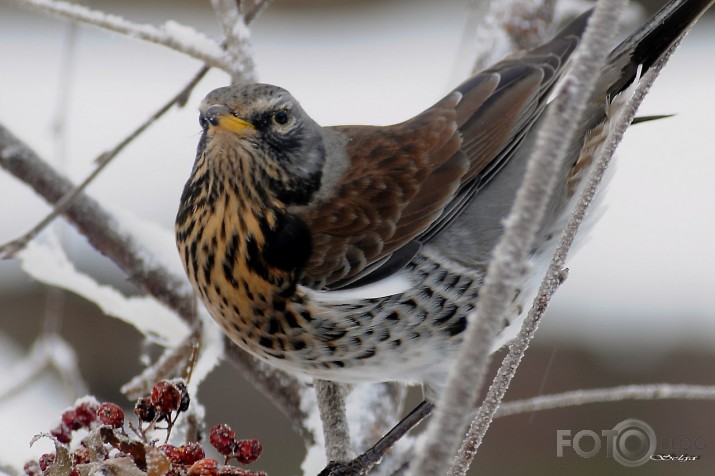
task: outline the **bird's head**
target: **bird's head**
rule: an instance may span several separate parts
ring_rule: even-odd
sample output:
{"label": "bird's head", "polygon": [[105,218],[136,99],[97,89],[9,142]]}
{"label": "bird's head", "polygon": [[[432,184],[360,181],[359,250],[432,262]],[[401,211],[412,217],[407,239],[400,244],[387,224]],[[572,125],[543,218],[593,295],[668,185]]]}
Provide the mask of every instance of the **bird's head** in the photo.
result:
{"label": "bird's head", "polygon": [[265,185],[286,205],[299,205],[307,203],[320,186],[326,153],[321,128],[303,110],[295,99],[285,89],[265,84],[245,84],[220,88],[209,93],[200,105],[200,124],[203,130],[198,152],[199,156],[205,154],[206,159],[225,170],[231,170],[241,173],[239,180],[265,181]]}

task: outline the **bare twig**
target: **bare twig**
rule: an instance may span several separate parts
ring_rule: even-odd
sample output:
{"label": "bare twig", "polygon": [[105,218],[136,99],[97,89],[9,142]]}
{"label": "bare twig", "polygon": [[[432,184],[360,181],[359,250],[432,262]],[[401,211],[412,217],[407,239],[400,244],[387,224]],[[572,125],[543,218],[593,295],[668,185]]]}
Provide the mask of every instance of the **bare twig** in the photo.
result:
{"label": "bare twig", "polygon": [[240,3],[240,8],[243,15],[246,23],[249,24],[251,23],[262,14],[270,3],[271,0],[234,0],[237,4]]}
{"label": "bare twig", "polygon": [[[460,429],[465,427],[465,416],[471,415],[472,407],[482,389],[491,359],[489,349],[500,323],[506,318],[516,286],[527,269],[529,252],[544,215],[550,197],[556,184],[557,171],[564,161],[598,74],[609,48],[617,18],[618,0],[606,1],[598,4],[590,24],[600,25],[600,29],[589,28],[585,34],[579,51],[575,54],[572,80],[566,83],[567,92],[559,97],[547,113],[546,122],[538,134],[535,150],[528,164],[523,183],[518,192],[511,212],[505,223],[505,230],[494,251],[480,294],[479,305],[467,329],[462,347],[450,374],[448,385],[438,404],[432,421],[428,429],[424,448],[418,453],[412,474],[437,474],[444,471],[449,465],[461,438]],[[488,403],[498,407],[498,401]],[[488,420],[484,425],[484,432],[489,425]]]}
{"label": "bare twig", "polygon": [[215,41],[187,26],[168,20],[161,28],[153,25],[134,23],[116,15],[107,14],[102,11],[92,9],[76,3],[71,3],[59,0],[13,0],[17,5],[33,8],[43,12],[57,15],[128,36],[161,45],[180,52],[199,60],[210,66],[231,72],[231,64],[219,44]]}
{"label": "bare twig", "polygon": [[325,449],[327,460],[331,462],[346,462],[352,459],[353,455],[345,408],[345,396],[348,388],[343,384],[316,379],[314,383],[325,440]]}
{"label": "bare twig", "polygon": [[100,155],[96,160],[97,166],[80,184],[66,192],[55,204],[53,210],[30,230],[18,238],[0,246],[0,259],[12,257],[21,250],[58,216],[66,211],[79,194],[83,192],[86,188],[122,150],[175,105],[180,105],[184,104],[191,91],[209,70],[209,66],[203,66],[184,88],[172,98],[111,150]]}
{"label": "bare twig", "polygon": [[587,404],[612,402],[627,400],[659,400],[672,399],[695,400],[715,400],[715,386],[659,383],[661,384],[630,385],[598,389],[584,389],[549,395],[545,395],[526,399],[507,402],[503,402],[494,417],[497,418],[539,411],[578,406]]}

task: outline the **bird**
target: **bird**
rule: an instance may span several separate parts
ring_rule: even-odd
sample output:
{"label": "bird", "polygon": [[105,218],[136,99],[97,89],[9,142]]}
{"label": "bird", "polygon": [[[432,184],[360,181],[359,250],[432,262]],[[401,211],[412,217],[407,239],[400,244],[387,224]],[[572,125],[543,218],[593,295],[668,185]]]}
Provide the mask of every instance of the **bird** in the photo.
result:
{"label": "bird", "polygon": [[[243,83],[212,90],[199,106],[200,137],[194,164],[182,194],[175,229],[178,251],[191,284],[213,318],[235,344],[264,362],[292,373],[325,380],[351,383],[396,381],[424,386],[425,402],[435,402],[443,388],[472,313],[479,304],[480,287],[529,160],[540,125],[586,27],[591,11],[585,12],[542,45],[503,60],[469,78],[425,111],[397,125],[320,126],[290,93],[278,85]],[[535,263],[549,256],[613,120],[621,111],[624,101],[619,101],[711,5],[714,0],[674,0],[613,50],[602,70],[568,159],[557,175],[558,186],[541,223],[531,255]],[[533,277],[527,278],[513,298],[513,315],[505,327],[523,315]]]}

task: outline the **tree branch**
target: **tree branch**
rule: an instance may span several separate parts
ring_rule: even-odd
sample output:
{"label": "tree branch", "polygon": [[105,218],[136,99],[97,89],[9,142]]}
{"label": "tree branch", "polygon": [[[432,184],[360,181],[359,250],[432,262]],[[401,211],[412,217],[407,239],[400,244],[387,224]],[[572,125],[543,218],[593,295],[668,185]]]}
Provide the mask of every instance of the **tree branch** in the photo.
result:
{"label": "tree branch", "polygon": [[318,379],[314,379],[314,383],[319,411],[325,438],[325,451],[328,462],[346,462],[352,459],[353,455],[345,407],[345,399],[348,388],[343,384]]}
{"label": "tree branch", "polygon": [[[132,236],[122,231],[118,222],[93,199],[80,192],[62,214],[85,237],[93,247],[113,261],[129,278],[147,293],[153,296],[188,322],[193,320],[193,294],[185,278],[176,276],[149,258]],[[75,187],[71,182],[62,176],[0,123],[0,166],[31,187],[49,203],[54,203]],[[231,360],[244,370],[244,375],[259,388],[266,392],[283,413],[290,418],[296,428],[302,428],[302,419],[295,417],[302,414],[298,400],[287,396],[297,394],[298,382],[295,378],[277,370],[268,373],[253,358],[241,351],[235,350]],[[301,433],[305,438],[311,433],[304,429]],[[228,348],[234,351],[235,345],[229,343]]]}
{"label": "tree branch", "polygon": [[[511,346],[472,424],[456,459],[452,475],[461,475],[465,473],[492,419],[498,411],[499,417],[504,414],[497,409],[517,369],[553,294],[565,278],[565,261],[580,226],[620,142],[625,131],[632,122],[639,106],[654,81],[688,30],[684,30],[679,40],[675,42],[636,84],[632,96],[615,99],[625,101],[624,110],[620,116],[610,118],[608,139],[603,148],[564,230],[561,240],[532,307],[519,334]],[[538,397],[527,401],[537,401],[545,405],[554,404],[563,398],[574,404],[582,397],[586,403],[595,402],[599,398],[614,400],[629,398],[660,398],[656,395],[673,395],[664,398],[687,398],[687,392],[697,392],[698,388],[704,388],[703,392],[712,392],[712,388],[692,386],[629,386],[612,389],[613,395],[607,395],[608,389],[591,393],[587,391],[570,392],[561,396],[544,397],[544,402]],[[589,33],[598,31],[593,26],[584,36],[584,44]],[[608,45],[601,45],[602,51],[608,51]],[[603,31],[598,38],[604,39],[606,35]],[[603,21],[616,21],[612,18]],[[620,391],[624,398],[618,397]],[[569,405],[564,401],[563,407]]]}
{"label": "tree branch", "polygon": [[[574,55],[574,64],[570,81],[566,82],[565,91],[548,110],[545,123],[539,132],[534,153],[527,167],[523,183],[518,192],[511,212],[505,223],[504,232],[494,251],[494,257],[488,267],[475,315],[471,319],[454,367],[451,371],[447,387],[438,404],[432,421],[428,429],[423,450],[418,452],[411,474],[438,474],[448,467],[459,443],[466,416],[471,415],[473,405],[483,386],[491,359],[489,350],[501,322],[506,319],[516,287],[528,268],[529,253],[556,183],[557,172],[565,158],[576,133],[578,124],[608,51],[617,21],[617,13],[624,0],[606,0],[598,4],[579,48]],[[489,417],[485,422],[479,423],[485,433],[491,421]],[[496,411],[498,400],[484,402]],[[478,433],[475,448],[479,445],[483,433]],[[455,468],[454,474],[460,474],[461,468]]]}
{"label": "tree branch", "polygon": [[660,383],[662,384],[630,385],[599,389],[584,389],[549,395],[544,395],[526,399],[507,402],[503,402],[493,417],[497,418],[539,411],[570,407],[594,403],[602,403],[629,400],[657,400],[674,399],[697,400],[715,400],[715,386]]}
{"label": "tree branch", "polygon": [[43,12],[57,15],[86,24],[94,26],[125,35],[129,37],[143,40],[170,48],[199,60],[210,66],[221,69],[232,74],[237,73],[233,68],[230,57],[226,55],[218,43],[190,27],[171,21],[166,21],[162,27],[146,24],[134,23],[116,15],[107,14],[102,11],[89,8],[79,4],[56,0],[12,0],[18,5],[35,9]]}
{"label": "tree branch", "polygon": [[225,37],[224,43],[229,70],[234,84],[244,81],[255,81],[255,64],[254,66],[252,55],[246,53],[250,45],[249,36],[246,21],[239,11],[238,5],[235,0],[210,0]]}
{"label": "tree branch", "polygon": [[475,33],[475,39],[471,43],[478,46],[480,50],[474,55],[472,74],[475,74],[517,50],[533,48],[542,42],[554,20],[556,0],[501,0],[489,2],[485,13],[479,17],[477,24],[472,28]]}
{"label": "tree branch", "polygon": [[54,205],[53,210],[30,230],[15,240],[0,246],[0,259],[11,257],[21,250],[56,218],[66,210],[79,194],[83,192],[86,188],[124,148],[134,140],[175,105],[183,106],[194,88],[209,70],[209,66],[203,66],[180,92],[172,98],[111,150],[103,153],[95,159],[97,166],[81,183],[64,194]]}

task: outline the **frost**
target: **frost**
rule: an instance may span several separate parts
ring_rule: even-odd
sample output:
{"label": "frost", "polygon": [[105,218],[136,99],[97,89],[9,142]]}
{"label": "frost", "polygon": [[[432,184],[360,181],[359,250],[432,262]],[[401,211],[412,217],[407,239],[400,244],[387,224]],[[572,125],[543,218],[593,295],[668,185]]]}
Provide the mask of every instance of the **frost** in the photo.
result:
{"label": "frost", "polygon": [[199,313],[202,323],[202,333],[201,352],[194,366],[188,386],[191,395],[196,395],[200,384],[223,359],[225,350],[223,332],[203,308]]}
{"label": "frost", "polygon": [[[141,243],[142,251],[141,256],[142,260],[148,263],[160,265],[180,277],[185,275],[176,246],[174,232],[152,221],[146,220],[126,209],[103,204],[115,218],[118,225],[127,236],[132,236],[137,243]],[[188,289],[188,281],[186,281]]]}
{"label": "frost", "polygon": [[206,56],[210,56],[219,57],[223,56],[223,52],[218,43],[204,34],[188,26],[184,25],[172,20],[164,22],[163,30],[168,40],[178,45],[182,45],[187,48],[203,51]]}
{"label": "frost", "polygon": [[178,316],[151,297],[126,297],[112,287],[99,284],[89,276],[78,271],[66,255],[54,234],[46,233],[46,241],[34,240],[19,255],[22,269],[38,281],[73,292],[95,303],[106,314],[117,318],[133,326],[147,338],[163,346],[176,346],[189,334],[189,327]]}
{"label": "frost", "polygon": [[22,5],[33,7],[41,11],[58,15],[139,39],[163,45],[219,67],[224,67],[223,52],[219,44],[205,35],[188,26],[182,25],[174,21],[168,21],[160,28],[150,24],[142,24],[131,22],[120,16],[109,14],[77,4],[56,0],[23,0]]}

